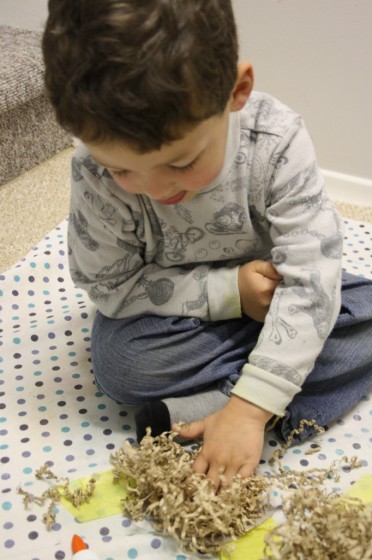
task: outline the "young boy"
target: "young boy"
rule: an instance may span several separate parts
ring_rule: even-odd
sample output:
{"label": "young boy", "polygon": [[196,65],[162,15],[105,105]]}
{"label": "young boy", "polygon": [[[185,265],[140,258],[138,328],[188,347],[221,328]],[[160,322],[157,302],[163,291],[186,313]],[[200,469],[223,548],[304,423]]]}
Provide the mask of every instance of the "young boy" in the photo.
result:
{"label": "young boy", "polygon": [[183,438],[203,438],[203,444],[193,470],[207,475],[218,486],[221,472],[229,482],[234,475],[250,476],[260,461],[266,424],[274,416],[280,417],[276,429],[285,439],[304,417],[325,426],[357,402],[371,386],[372,282],[341,272],[342,222],[326,195],[310,138],[300,116],[270,96],[253,91],[253,70],[249,62],[238,62],[236,30],[230,0],[49,0],[50,13],[43,40],[47,87],[60,123],[83,141],[72,162],[72,196],[68,235],[70,265],[73,281],[87,292],[98,308],[92,331],[92,360],[97,386],[114,400],[136,407],[137,438],[141,440],[148,425],[156,435],[182,419],[188,424],[179,431]]}

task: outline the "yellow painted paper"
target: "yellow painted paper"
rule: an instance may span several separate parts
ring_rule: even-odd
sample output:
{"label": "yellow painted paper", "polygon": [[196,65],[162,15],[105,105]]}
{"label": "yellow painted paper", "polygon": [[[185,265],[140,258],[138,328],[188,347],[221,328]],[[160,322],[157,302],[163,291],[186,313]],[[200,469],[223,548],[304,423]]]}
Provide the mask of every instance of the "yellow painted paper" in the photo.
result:
{"label": "yellow painted paper", "polygon": [[221,560],[262,560],[265,547],[264,538],[267,533],[275,527],[276,523],[272,518],[268,518],[262,523],[241,537],[236,542],[230,543],[235,549],[228,555],[221,552]]}
{"label": "yellow painted paper", "polygon": [[364,475],[355,482],[345,494],[347,496],[358,498],[362,501],[367,504],[372,504],[372,475],[367,474]]}
{"label": "yellow painted paper", "polygon": [[73,506],[69,501],[64,498],[61,501],[64,507],[75,517],[77,521],[82,523],[93,520],[107,517],[118,514],[123,513],[123,509],[121,501],[127,494],[127,490],[128,482],[122,479],[117,483],[113,484],[113,472],[110,470],[104,472],[98,473],[70,482],[70,486],[73,491],[79,488],[84,488],[91,478],[95,478],[97,482],[94,492],[89,502],[81,505],[78,508]]}

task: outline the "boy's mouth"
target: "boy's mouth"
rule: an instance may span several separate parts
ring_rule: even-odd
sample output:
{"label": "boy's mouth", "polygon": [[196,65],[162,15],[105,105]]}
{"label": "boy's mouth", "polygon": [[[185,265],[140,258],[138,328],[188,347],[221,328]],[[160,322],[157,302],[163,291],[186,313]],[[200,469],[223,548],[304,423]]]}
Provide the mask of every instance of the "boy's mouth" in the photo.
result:
{"label": "boy's mouth", "polygon": [[186,191],[182,191],[173,197],[166,199],[161,199],[158,201],[162,204],[169,205],[174,205],[179,203],[183,200],[186,195],[187,192]]}

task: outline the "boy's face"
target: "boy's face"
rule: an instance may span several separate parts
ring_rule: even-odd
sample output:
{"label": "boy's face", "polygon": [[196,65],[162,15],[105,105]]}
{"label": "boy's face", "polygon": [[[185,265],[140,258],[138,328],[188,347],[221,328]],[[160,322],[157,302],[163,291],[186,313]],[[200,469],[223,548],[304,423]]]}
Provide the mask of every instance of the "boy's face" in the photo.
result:
{"label": "boy's face", "polygon": [[215,116],[202,122],[187,132],[181,139],[169,144],[162,146],[160,150],[141,154],[130,148],[126,145],[116,141],[97,143],[85,143],[92,156],[97,162],[107,168],[117,184],[126,191],[138,195],[144,195],[165,205],[173,205],[190,200],[209,185],[219,174],[223,166],[228,132],[229,112],[228,107],[223,114]]}

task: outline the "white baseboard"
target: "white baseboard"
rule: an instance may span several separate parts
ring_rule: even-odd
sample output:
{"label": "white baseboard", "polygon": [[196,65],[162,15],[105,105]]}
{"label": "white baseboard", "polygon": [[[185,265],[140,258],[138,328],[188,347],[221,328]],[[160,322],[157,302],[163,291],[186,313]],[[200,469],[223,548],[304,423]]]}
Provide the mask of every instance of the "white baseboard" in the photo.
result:
{"label": "white baseboard", "polygon": [[343,202],[365,206],[372,206],[372,180],[327,170],[322,169],[322,172],[325,179],[327,192],[331,199]]}

